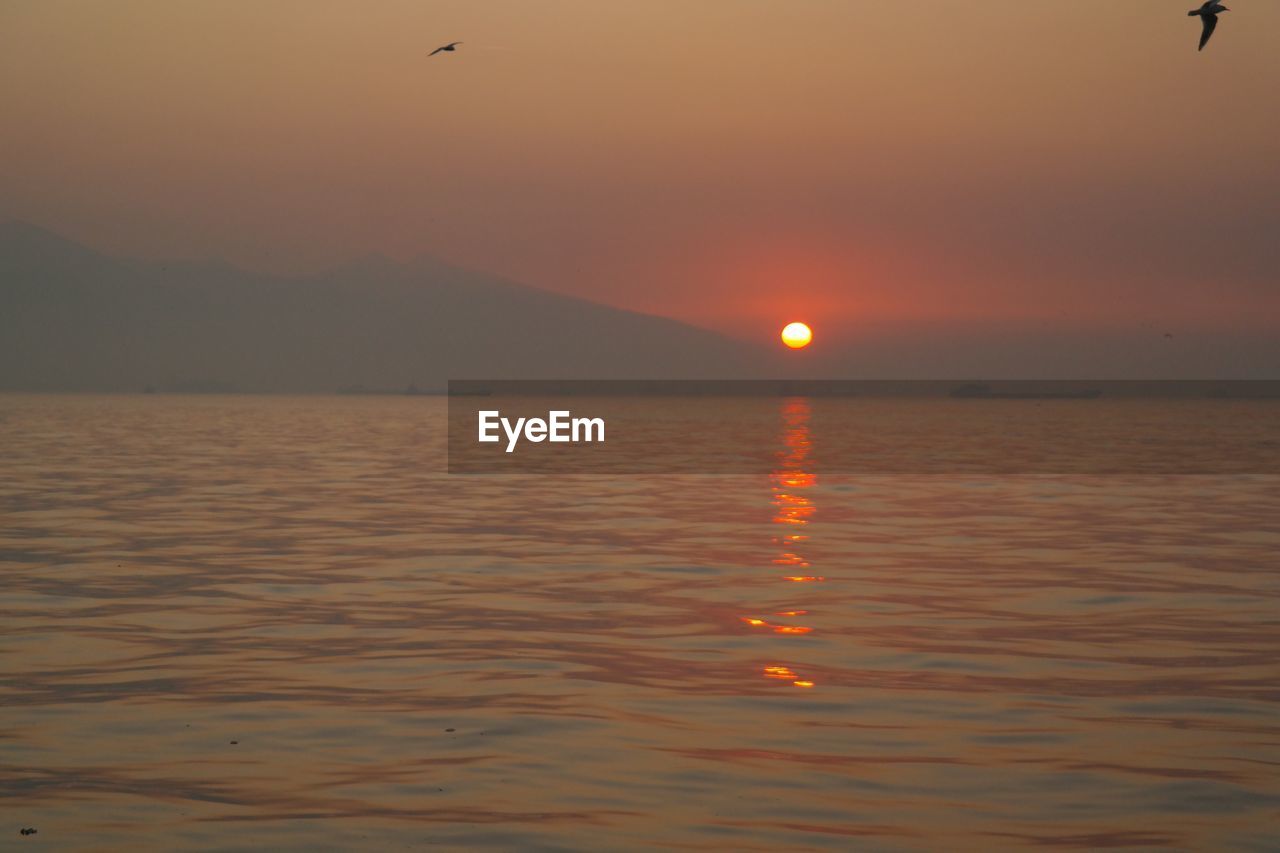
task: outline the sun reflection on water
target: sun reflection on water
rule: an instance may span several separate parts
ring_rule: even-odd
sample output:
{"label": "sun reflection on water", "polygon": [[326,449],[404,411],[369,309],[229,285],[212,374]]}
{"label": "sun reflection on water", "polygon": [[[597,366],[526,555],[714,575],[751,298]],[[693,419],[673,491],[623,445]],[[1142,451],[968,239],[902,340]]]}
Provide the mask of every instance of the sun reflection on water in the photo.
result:
{"label": "sun reflection on water", "polygon": [[[807,398],[785,399],[780,410],[782,420],[781,447],[776,468],[770,476],[775,511],[772,522],[780,527],[773,541],[782,551],[772,561],[774,565],[786,567],[793,571],[805,571],[811,568],[810,562],[803,552],[808,536],[800,531],[809,524],[816,509],[814,501],[807,492],[817,484],[817,476],[807,470],[812,443],[809,426],[812,406]],[[787,681],[797,688],[813,688],[816,682],[801,676],[787,665],[772,664],[764,667],[763,674],[766,678]],[[753,616],[743,618],[747,624],[757,628],[766,628],[780,635],[803,635],[813,632],[812,626],[773,622]],[[806,573],[783,575],[782,580],[790,582],[822,582],[823,577]],[[810,611],[806,609],[777,610],[773,615],[790,618],[808,615]]]}

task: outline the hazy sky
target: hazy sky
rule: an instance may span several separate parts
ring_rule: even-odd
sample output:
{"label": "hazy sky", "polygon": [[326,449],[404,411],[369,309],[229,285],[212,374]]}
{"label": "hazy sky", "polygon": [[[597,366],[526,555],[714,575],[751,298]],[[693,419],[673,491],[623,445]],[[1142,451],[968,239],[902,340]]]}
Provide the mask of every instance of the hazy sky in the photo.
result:
{"label": "hazy sky", "polygon": [[[800,317],[838,337],[896,327],[1112,329],[1153,325],[1192,331],[1280,333],[1280,3],[1237,0],[1202,54],[1190,0],[1024,0],[981,4],[970,0],[550,0],[173,2],[2,0],[0,9],[0,217],[30,220],[110,251],[149,256],[222,257],[253,269],[306,270],[371,251],[405,259],[425,253],[541,286],[753,336]],[[428,58],[429,49],[455,39],[459,52]]]}

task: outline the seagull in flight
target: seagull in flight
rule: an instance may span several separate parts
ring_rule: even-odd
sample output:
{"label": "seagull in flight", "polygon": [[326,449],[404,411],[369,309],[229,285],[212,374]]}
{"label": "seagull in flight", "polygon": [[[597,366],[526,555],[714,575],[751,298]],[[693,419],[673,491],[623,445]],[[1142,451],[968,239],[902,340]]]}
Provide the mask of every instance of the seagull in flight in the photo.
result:
{"label": "seagull in flight", "polygon": [[1218,21],[1218,13],[1230,10],[1216,0],[1206,0],[1199,9],[1189,11],[1187,16],[1194,17],[1199,16],[1202,20],[1203,30],[1199,45],[1199,50],[1203,50],[1216,28]]}
{"label": "seagull in flight", "polygon": [[[452,52],[456,50],[456,46],[463,43],[459,41],[456,41],[437,48],[430,53],[429,56],[433,56],[443,51]],[[1206,5],[1212,5],[1211,3]]]}

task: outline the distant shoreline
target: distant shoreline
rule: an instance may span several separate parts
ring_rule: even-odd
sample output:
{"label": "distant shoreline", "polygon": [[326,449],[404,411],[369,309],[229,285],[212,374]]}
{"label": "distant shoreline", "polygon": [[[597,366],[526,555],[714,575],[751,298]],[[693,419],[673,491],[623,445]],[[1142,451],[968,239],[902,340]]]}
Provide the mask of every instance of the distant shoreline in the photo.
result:
{"label": "distant shoreline", "polygon": [[1096,401],[1132,399],[1280,401],[1280,380],[994,380],[979,382],[956,380],[454,380],[446,386],[410,387],[400,389],[348,386],[332,390],[241,389],[222,382],[195,382],[130,389],[50,388],[0,388],[0,394],[94,394],[166,396],[294,396],[395,397],[582,396],[617,397],[786,397],[869,399],[926,399],[993,402]]}

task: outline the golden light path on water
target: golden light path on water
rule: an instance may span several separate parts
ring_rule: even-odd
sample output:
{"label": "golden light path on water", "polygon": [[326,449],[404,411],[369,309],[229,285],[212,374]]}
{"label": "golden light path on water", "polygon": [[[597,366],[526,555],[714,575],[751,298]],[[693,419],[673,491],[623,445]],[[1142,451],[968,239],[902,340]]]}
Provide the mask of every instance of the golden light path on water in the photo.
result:
{"label": "golden light path on water", "polygon": [[[789,400],[767,414],[778,453],[772,475],[446,476],[443,400],[417,397],[0,396],[0,830],[60,850],[276,850],[444,848],[585,850],[702,850],[1274,849],[1280,802],[1280,479],[1275,476],[851,476],[812,468],[826,440],[813,428],[826,401]],[[1274,403],[1234,401],[1225,410],[1264,425]],[[1170,413],[1153,403],[1138,411],[1155,442]],[[935,428],[965,429],[963,404]],[[714,428],[687,441],[722,442]]]}
{"label": "golden light path on water", "polygon": [[[811,565],[801,554],[807,535],[803,532],[815,510],[814,501],[805,493],[816,484],[816,476],[805,471],[811,445],[809,430],[810,404],[805,398],[789,398],[782,403],[782,448],[778,454],[778,469],[770,475],[774,504],[777,510],[772,520],[780,527],[773,540],[783,550],[772,562],[791,571],[807,570]],[[764,628],[783,635],[809,634],[813,628],[792,622],[778,623],[754,615],[743,618],[751,627]],[[799,688],[813,688],[815,682],[798,674],[788,666],[776,663],[764,667],[764,677],[786,681]],[[777,611],[772,615],[791,619],[807,615],[809,610],[790,609]],[[809,575],[787,575],[782,579],[791,582],[816,582],[824,579]]]}

